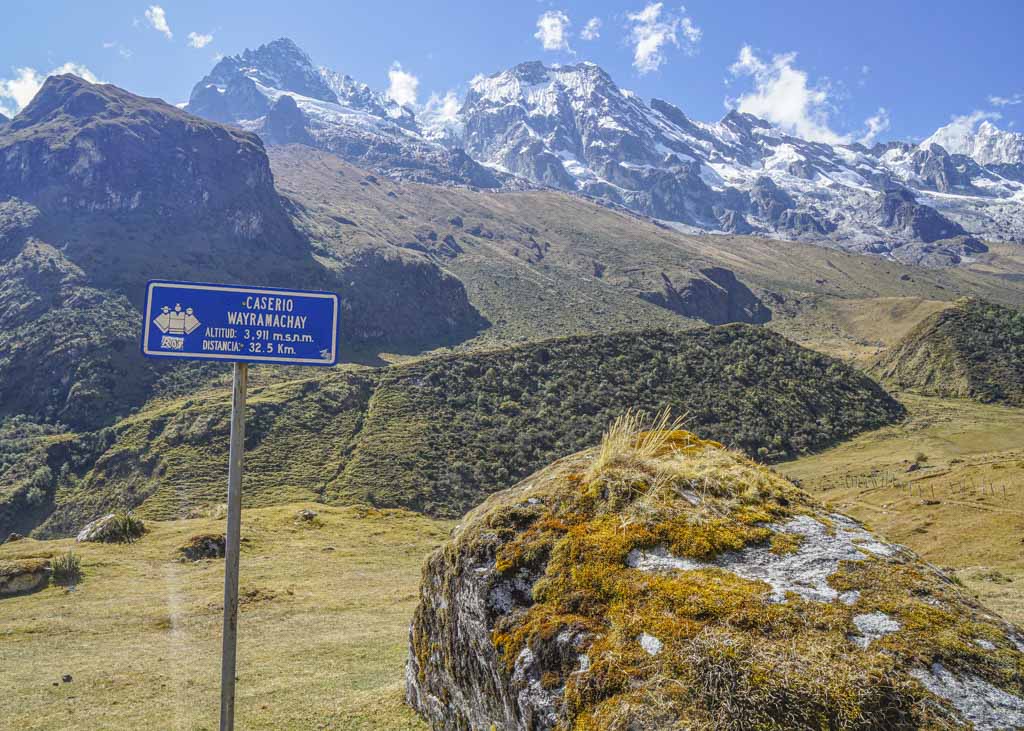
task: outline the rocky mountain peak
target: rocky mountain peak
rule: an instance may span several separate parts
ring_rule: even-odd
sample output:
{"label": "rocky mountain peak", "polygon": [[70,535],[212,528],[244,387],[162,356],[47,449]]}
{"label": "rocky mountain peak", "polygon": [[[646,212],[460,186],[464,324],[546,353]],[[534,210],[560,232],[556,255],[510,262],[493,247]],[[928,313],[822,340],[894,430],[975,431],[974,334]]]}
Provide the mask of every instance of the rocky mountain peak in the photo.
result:
{"label": "rocky mountain peak", "polygon": [[330,102],[337,102],[338,98],[313,64],[309,56],[290,39],[282,38],[260,46],[254,50],[247,49],[239,55],[225,57],[218,62],[211,72],[194,87],[189,106],[201,101],[211,87],[221,94],[227,93],[242,80],[247,80],[264,87],[286,90],[314,99]]}
{"label": "rocky mountain peak", "polygon": [[919,145],[923,149],[928,149],[934,144],[938,144],[951,154],[959,154],[968,156],[981,165],[997,164],[1024,165],[1024,134],[1000,129],[992,122],[986,119],[977,123],[962,119],[957,119],[938,130]]}
{"label": "rocky mountain peak", "polygon": [[[389,176],[433,183],[457,183],[496,188],[501,184],[495,175],[456,149],[452,150],[426,137],[417,122],[413,110],[398,104],[349,76],[329,69],[314,67],[310,57],[289,39],[282,39],[222,60],[194,88],[186,110],[209,119],[233,124],[263,136],[270,143],[298,142],[340,155],[347,160]],[[295,107],[289,102],[279,103],[284,96],[291,97]]]}
{"label": "rocky mountain peak", "polygon": [[70,74],[49,77],[33,100],[0,134],[0,193],[50,208],[120,211],[151,210],[163,216],[178,215],[198,216],[205,212],[246,209],[250,214],[266,220],[279,205],[263,145],[255,135],[203,121],[157,99],[140,97],[110,85],[93,84]]}
{"label": "rocky mountain peak", "polygon": [[405,129],[418,132],[419,128],[415,113],[411,108],[398,104],[382,93],[373,90],[366,84],[358,81],[352,77],[321,66],[318,71],[324,81],[334,94],[341,105],[382,117],[390,119]]}

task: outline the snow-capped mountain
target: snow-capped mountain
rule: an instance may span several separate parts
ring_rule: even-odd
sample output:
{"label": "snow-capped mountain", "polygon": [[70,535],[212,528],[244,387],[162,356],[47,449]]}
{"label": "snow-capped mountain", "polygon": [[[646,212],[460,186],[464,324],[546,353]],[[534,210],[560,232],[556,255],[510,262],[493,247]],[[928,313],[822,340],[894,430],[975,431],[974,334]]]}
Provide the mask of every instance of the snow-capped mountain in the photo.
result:
{"label": "snow-capped mountain", "polygon": [[258,132],[270,143],[298,142],[318,146],[384,174],[427,181],[497,187],[545,186],[589,196],[645,214],[681,228],[799,239],[911,261],[939,264],[954,263],[986,248],[977,238],[1024,241],[1024,174],[1018,174],[1013,134],[980,127],[970,140],[937,137],[923,144],[831,145],[796,138],[753,116],[733,111],[716,123],[696,122],[671,103],[655,99],[648,103],[618,85],[594,63],[550,67],[536,61],[473,79],[459,111],[423,108],[420,116],[347,76],[314,67],[308,57],[289,40],[283,39],[223,60],[194,88],[188,110]]}
{"label": "snow-capped mountain", "polygon": [[1024,134],[1010,131],[1001,130],[988,120],[983,120],[977,126],[969,120],[957,120],[941,128],[921,144],[922,149],[934,144],[938,144],[951,154],[961,154],[972,158],[980,165],[1002,165],[1024,164]]}
{"label": "snow-capped mountain", "polygon": [[[815,240],[847,248],[920,261],[954,260],[984,247],[964,236],[969,233],[995,239],[1014,239],[1024,235],[1024,186],[962,155],[951,155],[939,145],[827,145],[794,137],[751,115],[731,112],[714,125],[689,119],[679,108],[661,100],[644,101],[617,86],[607,73],[591,62],[550,68],[534,61],[473,81],[461,111],[465,149],[472,157],[494,169],[539,183],[610,200],[656,218],[705,229]],[[958,242],[936,247],[933,242],[959,238]]]}
{"label": "snow-capped mountain", "polygon": [[186,110],[216,121],[232,123],[260,134],[269,143],[299,143],[317,146],[388,175],[427,182],[454,182],[492,188],[501,184],[494,174],[459,151],[426,139],[417,126],[414,113],[350,77],[328,69],[314,67],[309,57],[290,39],[279,39],[253,50],[221,59],[209,74],[194,87]]}

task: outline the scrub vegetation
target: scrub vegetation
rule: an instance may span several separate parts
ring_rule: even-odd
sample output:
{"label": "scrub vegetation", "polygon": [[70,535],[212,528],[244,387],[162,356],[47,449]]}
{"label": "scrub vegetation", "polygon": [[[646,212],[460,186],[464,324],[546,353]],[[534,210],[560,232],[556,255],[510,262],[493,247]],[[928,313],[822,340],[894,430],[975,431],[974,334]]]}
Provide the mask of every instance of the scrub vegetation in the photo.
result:
{"label": "scrub vegetation", "polygon": [[932,395],[974,399],[986,403],[999,402],[1018,407],[1024,407],[1024,312],[975,299],[964,299],[951,307],[926,318],[893,348],[882,355],[872,369],[880,379],[897,387]]}
{"label": "scrub vegetation", "polygon": [[[556,458],[597,442],[606,425],[629,409],[668,410],[701,435],[718,440],[767,462],[820,449],[858,432],[898,421],[904,410],[875,383],[847,365],[795,345],[770,331],[750,326],[732,325],[677,333],[662,330],[560,339],[496,350],[423,359],[385,368],[318,372],[299,380],[264,383],[251,389],[246,439],[246,504],[251,507],[306,500],[409,508],[431,515],[453,517]],[[73,533],[89,520],[119,508],[134,508],[142,519],[181,517],[222,500],[229,424],[228,392],[211,390],[193,397],[158,401],[109,428],[82,435],[36,435],[19,442],[19,452],[5,473],[8,486],[0,499],[0,530],[60,536]],[[36,512],[20,510],[32,494]]]}

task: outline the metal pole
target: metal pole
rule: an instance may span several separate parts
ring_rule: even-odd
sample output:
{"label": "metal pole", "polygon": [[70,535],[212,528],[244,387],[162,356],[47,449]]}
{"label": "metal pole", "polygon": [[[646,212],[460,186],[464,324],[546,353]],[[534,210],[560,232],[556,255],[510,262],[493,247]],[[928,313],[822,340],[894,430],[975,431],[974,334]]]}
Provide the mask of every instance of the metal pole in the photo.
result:
{"label": "metal pole", "polygon": [[233,373],[232,411],[230,433],[227,526],[225,552],[225,573],[221,687],[221,704],[220,731],[233,731],[236,670],[236,652],[238,601],[238,583],[241,517],[241,493],[245,428],[245,415],[247,380],[247,363],[235,363]]}

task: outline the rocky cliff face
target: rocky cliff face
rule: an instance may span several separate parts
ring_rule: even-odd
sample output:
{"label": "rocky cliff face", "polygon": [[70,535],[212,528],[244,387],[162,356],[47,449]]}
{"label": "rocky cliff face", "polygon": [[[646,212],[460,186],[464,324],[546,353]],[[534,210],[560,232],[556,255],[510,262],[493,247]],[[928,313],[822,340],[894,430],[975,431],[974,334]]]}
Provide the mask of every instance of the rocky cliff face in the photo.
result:
{"label": "rocky cliff face", "polygon": [[1024,660],[1024,634],[964,595],[950,579],[902,547],[886,543],[849,518],[829,512],[778,474],[680,430],[641,432],[628,419],[612,428],[600,447],[559,461],[474,509],[424,567],[420,604],[412,622],[406,680],[407,700],[435,730],[504,731],[580,728],[626,731],[696,728],[1004,729],[1024,726],[1024,686],[1018,669]]}
{"label": "rocky cliff face", "polygon": [[955,237],[966,233],[962,227],[946,218],[930,207],[919,204],[914,193],[904,188],[887,190],[880,198],[878,212],[879,222],[884,228],[907,234],[916,239],[929,243],[937,240]]}
{"label": "rocky cliff face", "polygon": [[715,325],[734,323],[762,324],[771,320],[772,313],[748,287],[737,279],[734,273],[727,269],[719,267],[709,267],[700,271],[701,276],[692,278],[679,286],[663,273],[663,287],[661,291],[640,293],[643,298],[687,317],[700,319]]}

